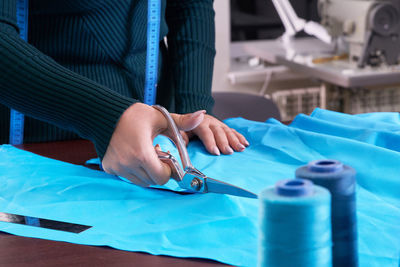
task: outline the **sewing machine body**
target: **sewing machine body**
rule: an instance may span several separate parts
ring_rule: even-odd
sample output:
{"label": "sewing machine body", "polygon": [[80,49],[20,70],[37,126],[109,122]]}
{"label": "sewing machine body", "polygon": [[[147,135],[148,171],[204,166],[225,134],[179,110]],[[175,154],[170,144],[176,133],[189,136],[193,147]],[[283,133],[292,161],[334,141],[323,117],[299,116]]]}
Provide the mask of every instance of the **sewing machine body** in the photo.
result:
{"label": "sewing machine body", "polygon": [[319,10],[321,18],[321,23],[332,37],[337,40],[341,39],[346,44],[351,61],[356,61],[359,67],[370,65],[374,66],[383,64],[394,65],[399,64],[400,46],[400,1],[396,0],[319,0]]}

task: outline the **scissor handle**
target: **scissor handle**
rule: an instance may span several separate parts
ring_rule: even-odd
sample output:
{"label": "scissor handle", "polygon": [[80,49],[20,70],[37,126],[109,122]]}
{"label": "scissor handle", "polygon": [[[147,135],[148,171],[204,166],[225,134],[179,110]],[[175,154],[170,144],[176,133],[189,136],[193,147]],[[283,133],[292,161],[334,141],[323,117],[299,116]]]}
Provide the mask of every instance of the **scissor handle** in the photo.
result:
{"label": "scissor handle", "polygon": [[168,124],[167,133],[167,137],[169,137],[178,149],[181,160],[184,170],[185,171],[189,169],[194,169],[194,168],[189,158],[185,142],[182,137],[172,117],[168,111],[163,107],[159,105],[153,105],[153,107],[162,113],[166,119]]}
{"label": "scissor handle", "polygon": [[161,161],[165,163],[170,167],[171,171],[171,177],[178,182],[180,182],[182,181],[185,174],[174,156],[167,152],[156,150],[158,157]]}

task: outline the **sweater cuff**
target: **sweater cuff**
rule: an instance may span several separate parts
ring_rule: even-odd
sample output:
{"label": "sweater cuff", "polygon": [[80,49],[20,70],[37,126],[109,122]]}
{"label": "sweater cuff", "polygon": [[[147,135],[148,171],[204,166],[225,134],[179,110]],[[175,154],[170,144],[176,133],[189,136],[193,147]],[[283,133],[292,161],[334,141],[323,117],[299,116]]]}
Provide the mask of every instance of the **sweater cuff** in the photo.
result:
{"label": "sweater cuff", "polygon": [[112,107],[113,111],[112,113],[105,114],[98,120],[96,124],[97,124],[94,128],[89,126],[86,130],[89,132],[92,131],[94,132],[89,135],[94,137],[90,140],[94,143],[98,157],[102,160],[106,152],[111,139],[115,129],[118,123],[120,118],[125,111],[127,109],[133,104],[138,102],[137,100],[127,99],[121,99],[121,101],[117,103]]}
{"label": "sweater cuff", "polygon": [[197,94],[190,92],[180,92],[176,100],[177,100],[178,112],[182,114],[191,113],[200,110],[206,110],[207,114],[212,115],[213,115],[213,111],[214,101],[211,95],[209,94]]}

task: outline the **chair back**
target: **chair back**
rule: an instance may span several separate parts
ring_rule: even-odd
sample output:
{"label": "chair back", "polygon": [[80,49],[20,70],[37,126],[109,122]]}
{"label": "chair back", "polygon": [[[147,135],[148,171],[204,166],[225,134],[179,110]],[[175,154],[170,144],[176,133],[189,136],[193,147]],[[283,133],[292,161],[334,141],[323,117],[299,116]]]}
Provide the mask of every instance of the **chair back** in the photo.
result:
{"label": "chair back", "polygon": [[214,114],[218,119],[223,120],[227,118],[236,117],[242,117],[249,120],[265,122],[269,118],[274,118],[280,120],[281,118],[279,110],[276,104],[271,100],[259,95],[243,93],[231,92],[213,92],[213,97],[215,101],[214,109],[213,110]]}

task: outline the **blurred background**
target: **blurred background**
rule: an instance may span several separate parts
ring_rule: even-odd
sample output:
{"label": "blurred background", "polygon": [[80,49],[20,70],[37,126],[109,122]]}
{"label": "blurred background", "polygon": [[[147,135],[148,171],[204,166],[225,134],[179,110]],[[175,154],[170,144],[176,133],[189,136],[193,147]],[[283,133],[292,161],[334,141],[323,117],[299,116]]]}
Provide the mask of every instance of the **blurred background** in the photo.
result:
{"label": "blurred background", "polygon": [[[214,71],[213,92],[241,92],[259,95],[273,100],[280,110],[282,120],[290,121],[299,113],[309,114],[315,107],[319,107],[353,114],[358,113],[380,111],[400,111],[400,86],[395,83],[366,86],[342,86],[325,81],[317,75],[308,75],[293,69],[286,65],[278,64],[272,60],[268,60],[268,56],[261,56],[254,52],[254,47],[261,48],[264,44],[278,40],[286,30],[271,0],[215,0],[214,5],[216,16],[216,46],[217,52]],[[320,22],[321,18],[318,9],[318,0],[291,0],[290,2],[299,18],[309,21]],[[302,31],[295,37],[307,36]],[[270,52],[267,44],[265,46],[266,52]]]}

